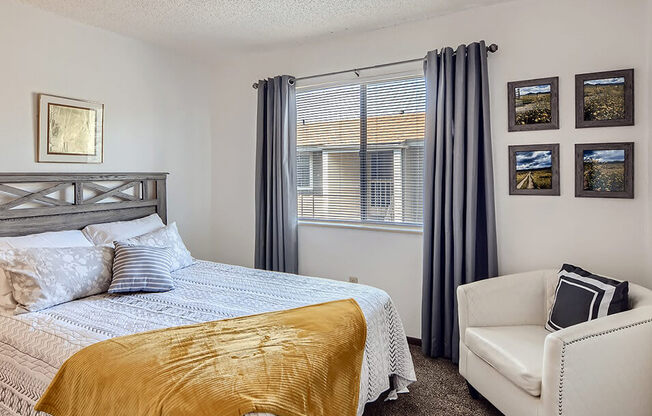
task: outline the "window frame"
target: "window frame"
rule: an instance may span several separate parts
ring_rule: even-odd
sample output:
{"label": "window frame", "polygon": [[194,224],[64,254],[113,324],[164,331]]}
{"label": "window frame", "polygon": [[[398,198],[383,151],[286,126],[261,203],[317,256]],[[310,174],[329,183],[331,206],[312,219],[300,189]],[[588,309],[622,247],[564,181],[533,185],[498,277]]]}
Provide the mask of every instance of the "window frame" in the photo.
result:
{"label": "window frame", "polygon": [[[365,92],[366,98],[366,85],[378,82],[406,80],[416,78],[424,78],[421,62],[416,65],[408,65],[409,69],[393,72],[374,71],[374,75],[358,76],[353,77],[342,75],[337,79],[328,79],[332,77],[311,78],[310,80],[298,80],[296,84],[296,92],[303,92],[343,86],[358,85],[365,86],[360,90]],[[363,204],[361,203],[361,220],[335,219],[321,219],[297,216],[298,223],[307,225],[374,230],[385,231],[415,233],[421,233],[423,229],[423,218],[421,223],[378,221],[368,218],[362,219]],[[360,192],[361,202],[370,198],[369,191],[369,181],[367,181],[367,188],[365,193],[361,187]],[[311,159],[311,185],[314,190],[312,164],[312,156]],[[364,135],[364,142],[366,148],[366,131],[362,131],[360,136]],[[364,102],[364,114],[366,120],[366,102]],[[361,137],[360,149],[362,154],[363,141]],[[297,191],[308,191],[297,186]],[[363,170],[361,166],[360,171],[362,176]],[[361,115],[361,122],[364,115]]]}

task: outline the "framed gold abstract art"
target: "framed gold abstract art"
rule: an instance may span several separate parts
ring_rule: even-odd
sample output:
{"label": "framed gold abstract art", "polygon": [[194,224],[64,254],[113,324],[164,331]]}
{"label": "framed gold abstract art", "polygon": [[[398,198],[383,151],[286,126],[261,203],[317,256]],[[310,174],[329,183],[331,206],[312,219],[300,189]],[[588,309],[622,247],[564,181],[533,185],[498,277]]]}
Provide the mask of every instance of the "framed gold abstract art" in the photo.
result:
{"label": "framed gold abstract art", "polygon": [[69,163],[103,163],[103,126],[104,104],[41,94],[39,94],[39,126],[38,149],[38,162]]}

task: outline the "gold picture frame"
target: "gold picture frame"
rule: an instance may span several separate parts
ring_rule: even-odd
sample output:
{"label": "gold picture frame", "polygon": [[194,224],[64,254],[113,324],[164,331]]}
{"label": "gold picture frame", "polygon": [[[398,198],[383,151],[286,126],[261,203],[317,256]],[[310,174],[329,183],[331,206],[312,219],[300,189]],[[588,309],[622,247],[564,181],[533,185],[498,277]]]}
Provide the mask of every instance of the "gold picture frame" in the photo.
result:
{"label": "gold picture frame", "polygon": [[104,105],[100,103],[43,94],[39,94],[39,127],[37,161],[41,163],[83,163],[96,164],[103,163],[103,129]]}

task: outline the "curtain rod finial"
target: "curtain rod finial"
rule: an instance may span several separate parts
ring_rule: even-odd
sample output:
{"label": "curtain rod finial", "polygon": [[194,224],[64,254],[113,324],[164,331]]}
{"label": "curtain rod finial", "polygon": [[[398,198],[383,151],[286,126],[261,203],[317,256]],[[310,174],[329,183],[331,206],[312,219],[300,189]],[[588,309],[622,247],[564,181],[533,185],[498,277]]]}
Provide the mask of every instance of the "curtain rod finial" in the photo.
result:
{"label": "curtain rod finial", "polygon": [[252,84],[252,86],[254,89],[258,89],[259,84],[256,82]]}
{"label": "curtain rod finial", "polygon": [[493,43],[487,47],[487,50],[492,53],[496,52],[498,49],[498,45]]}

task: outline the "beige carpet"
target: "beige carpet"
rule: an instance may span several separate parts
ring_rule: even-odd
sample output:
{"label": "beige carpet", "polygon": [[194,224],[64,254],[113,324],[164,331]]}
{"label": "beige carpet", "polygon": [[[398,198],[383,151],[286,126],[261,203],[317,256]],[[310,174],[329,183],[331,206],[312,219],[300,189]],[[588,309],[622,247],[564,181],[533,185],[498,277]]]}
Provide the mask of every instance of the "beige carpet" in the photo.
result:
{"label": "beige carpet", "polygon": [[470,397],[464,379],[459,375],[457,367],[447,360],[426,358],[421,352],[419,347],[411,346],[411,349],[418,381],[409,387],[411,393],[399,395],[398,400],[389,402],[378,401],[367,405],[363,416],[434,416],[438,415],[447,416],[500,416],[500,412],[484,399],[475,400]]}

